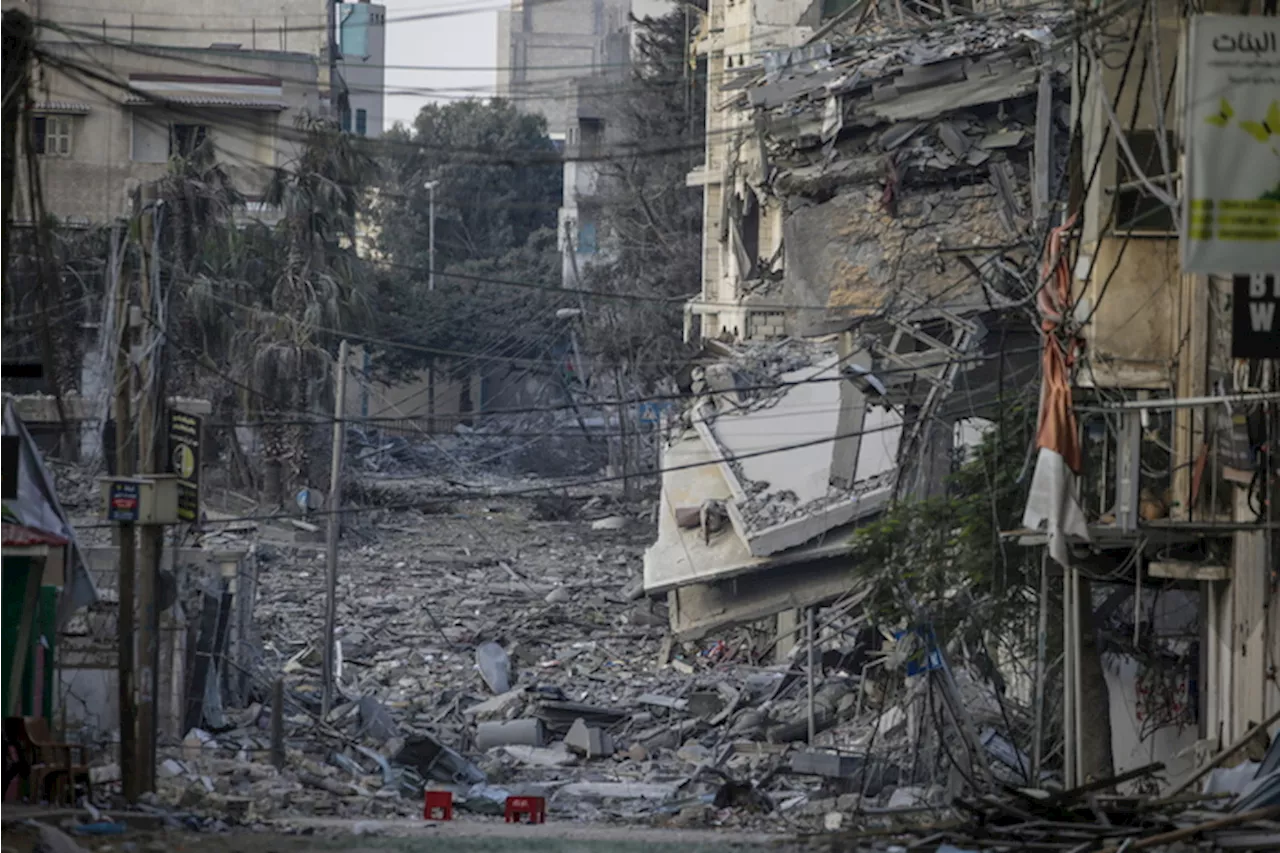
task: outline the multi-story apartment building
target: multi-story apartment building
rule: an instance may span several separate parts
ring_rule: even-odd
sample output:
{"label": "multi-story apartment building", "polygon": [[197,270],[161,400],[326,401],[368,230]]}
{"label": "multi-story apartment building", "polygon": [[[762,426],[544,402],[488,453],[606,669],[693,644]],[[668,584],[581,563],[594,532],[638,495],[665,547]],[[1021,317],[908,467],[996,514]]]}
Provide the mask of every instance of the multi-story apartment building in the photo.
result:
{"label": "multi-story apartment building", "polygon": [[384,131],[386,47],[386,9],[383,5],[357,0],[357,2],[340,2],[336,4],[338,60],[337,72],[347,97],[347,104],[341,114],[341,123],[344,130],[361,136],[378,137]]}
{"label": "multi-story apartment building", "polygon": [[616,80],[624,79],[629,53],[631,0],[512,0],[510,9],[499,12],[497,96],[510,99],[522,110],[543,115],[553,138],[561,138],[568,132],[571,116],[566,89],[568,82],[581,77],[610,77]]}
{"label": "multi-story apartment building", "polygon": [[34,133],[47,210],[61,220],[74,224],[106,221],[129,212],[131,191],[143,182],[156,180],[167,173],[171,157],[185,155],[206,142],[251,206],[260,195],[272,168],[284,166],[296,156],[299,140],[292,121],[304,111],[316,114],[321,109],[317,64],[314,55],[260,50],[176,48],[51,44],[46,47],[72,60],[99,65],[114,81],[110,85],[59,71],[44,76],[36,104]]}
{"label": "multi-story apartment building", "polygon": [[674,7],[668,0],[513,0],[511,8],[500,13],[498,36],[499,73],[498,96],[510,98],[520,109],[545,116],[550,136],[563,144],[566,157],[562,206],[559,212],[559,244],[562,254],[562,282],[567,287],[577,286],[587,266],[607,255],[608,238],[603,225],[601,196],[603,192],[601,162],[622,140],[615,105],[624,99],[631,72],[633,20],[664,15]]}
{"label": "multi-story apartment building", "polygon": [[[68,222],[100,222],[126,213],[132,188],[165,174],[170,158],[206,141],[249,202],[251,215],[268,172],[295,159],[300,138],[294,123],[303,112],[325,117],[330,110],[330,33],[335,27],[332,8],[323,0],[291,0],[267,5],[249,0],[182,10],[154,0],[72,2],[19,0],[4,5],[25,10],[38,21],[38,36],[47,51],[64,58],[66,66],[44,69],[35,92],[35,139],[49,212]],[[351,103],[364,112],[366,129],[380,133],[382,121],[383,11],[369,4],[340,4],[364,7],[344,14],[342,31],[350,47],[343,68],[360,87]]]}

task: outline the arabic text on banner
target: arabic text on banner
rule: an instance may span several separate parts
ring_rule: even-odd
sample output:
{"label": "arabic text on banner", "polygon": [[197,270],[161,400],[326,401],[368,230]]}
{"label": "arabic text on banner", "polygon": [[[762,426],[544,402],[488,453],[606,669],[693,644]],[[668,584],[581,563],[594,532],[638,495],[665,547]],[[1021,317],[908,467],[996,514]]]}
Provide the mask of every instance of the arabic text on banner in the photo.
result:
{"label": "arabic text on banner", "polygon": [[1185,189],[1184,232],[1181,240],[1184,272],[1207,274],[1269,273],[1280,267],[1280,17],[1202,15],[1191,18],[1186,112],[1187,180]]}

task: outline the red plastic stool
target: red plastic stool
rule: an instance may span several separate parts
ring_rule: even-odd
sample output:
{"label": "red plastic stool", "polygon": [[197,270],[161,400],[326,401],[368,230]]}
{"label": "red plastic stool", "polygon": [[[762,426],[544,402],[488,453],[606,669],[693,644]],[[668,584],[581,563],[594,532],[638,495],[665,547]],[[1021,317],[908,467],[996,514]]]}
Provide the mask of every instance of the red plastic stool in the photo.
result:
{"label": "red plastic stool", "polygon": [[510,823],[520,823],[522,815],[527,815],[529,823],[539,824],[545,823],[546,813],[545,798],[538,796],[512,796],[507,798],[505,809],[505,822]]}
{"label": "red plastic stool", "polygon": [[429,791],[425,792],[423,816],[424,820],[441,820],[445,821],[452,820],[453,805],[452,800],[452,791]]}

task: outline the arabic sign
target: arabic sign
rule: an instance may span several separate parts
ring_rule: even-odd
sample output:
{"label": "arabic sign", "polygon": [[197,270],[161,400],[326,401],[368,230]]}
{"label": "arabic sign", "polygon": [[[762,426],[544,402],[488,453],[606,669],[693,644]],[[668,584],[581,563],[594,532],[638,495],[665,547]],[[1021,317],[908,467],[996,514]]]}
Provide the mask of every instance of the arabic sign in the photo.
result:
{"label": "arabic sign", "polygon": [[1256,274],[1252,275],[1238,275],[1233,278],[1232,325],[1232,358],[1263,359],[1275,358],[1280,352],[1280,274]]}
{"label": "arabic sign", "polygon": [[1274,273],[1280,253],[1280,17],[1199,15],[1191,18],[1185,139],[1187,176],[1181,245],[1184,272],[1205,274]]}
{"label": "arabic sign", "polygon": [[171,410],[169,422],[169,435],[171,472],[177,475],[178,495],[177,515],[181,522],[198,523],[200,512],[199,500],[201,419],[197,416]]}
{"label": "arabic sign", "polygon": [[130,523],[135,522],[139,519],[140,489],[139,484],[135,482],[127,482],[117,481],[110,484],[108,503],[108,520],[112,521]]}

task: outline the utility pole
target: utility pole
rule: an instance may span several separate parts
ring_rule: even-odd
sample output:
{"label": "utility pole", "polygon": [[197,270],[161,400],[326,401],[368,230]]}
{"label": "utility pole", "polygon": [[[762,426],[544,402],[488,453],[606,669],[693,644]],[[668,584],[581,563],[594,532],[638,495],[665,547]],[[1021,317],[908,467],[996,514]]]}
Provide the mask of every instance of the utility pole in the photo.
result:
{"label": "utility pole", "polygon": [[27,91],[32,50],[36,45],[35,27],[28,15],[17,9],[5,9],[0,14],[0,321],[4,320],[4,299],[9,290],[9,224],[13,219],[13,198],[18,186],[18,128],[23,127],[22,116],[23,93]]}
{"label": "utility pole", "polygon": [[[137,745],[139,790],[152,792],[155,787],[156,702],[159,619],[156,604],[156,591],[165,527],[157,524],[143,524],[141,528],[138,568],[138,609],[140,621],[138,637],[138,672]],[[142,330],[142,351],[148,354],[137,366],[140,394],[138,420],[138,467],[141,474],[155,474],[160,472],[157,456],[157,427],[160,391],[155,349],[148,345],[156,336],[155,330],[147,327],[145,318]],[[153,304],[153,280],[155,259],[152,255],[155,218],[155,186],[146,182],[140,189],[139,222],[139,239],[142,261],[139,294],[139,301],[144,318]]]}
{"label": "utility pole", "polygon": [[328,511],[325,619],[322,656],[323,668],[322,720],[327,717],[332,706],[335,690],[334,680],[337,582],[340,516],[341,475],[345,441],[345,426],[344,422],[348,344],[344,339],[340,345],[337,368],[335,410],[333,429],[330,492],[324,508]]}
{"label": "utility pole", "polygon": [[[134,654],[134,588],[136,535],[133,523],[123,522],[116,527],[115,537],[118,554],[117,676],[120,743],[119,763],[124,797],[127,802],[136,802],[139,791],[137,760]],[[127,285],[117,288],[116,304],[117,320],[120,337],[114,376],[115,394],[114,403],[116,471],[117,476],[128,476],[133,473],[133,453],[127,441],[129,426],[131,422],[132,373],[131,369],[134,317],[129,305]]]}

